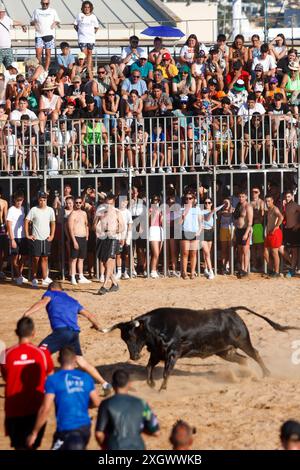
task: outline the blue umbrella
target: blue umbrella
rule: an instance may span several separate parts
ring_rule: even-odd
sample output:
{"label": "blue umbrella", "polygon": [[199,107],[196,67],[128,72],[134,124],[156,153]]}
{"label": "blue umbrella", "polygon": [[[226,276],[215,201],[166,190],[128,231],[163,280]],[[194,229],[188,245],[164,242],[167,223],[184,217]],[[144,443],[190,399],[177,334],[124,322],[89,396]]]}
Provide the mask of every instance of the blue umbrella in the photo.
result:
{"label": "blue umbrella", "polygon": [[185,34],[177,28],[173,27],[160,25],[160,26],[149,27],[140,33],[148,36],[159,37],[163,37],[168,38],[166,37],[177,38],[181,38],[186,35]]}

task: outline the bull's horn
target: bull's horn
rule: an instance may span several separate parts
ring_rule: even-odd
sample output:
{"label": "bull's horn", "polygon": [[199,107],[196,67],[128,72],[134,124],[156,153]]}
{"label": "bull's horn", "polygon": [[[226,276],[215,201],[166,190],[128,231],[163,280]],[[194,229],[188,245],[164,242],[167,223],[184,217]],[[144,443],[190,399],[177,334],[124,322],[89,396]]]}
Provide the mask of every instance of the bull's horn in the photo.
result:
{"label": "bull's horn", "polygon": [[134,325],[137,329],[140,325],[140,322],[136,320],[134,321]]}
{"label": "bull's horn", "polygon": [[108,333],[117,328],[120,328],[123,324],[124,323],[119,323],[117,324],[116,324],[109,328],[99,329],[100,332],[104,333]]}

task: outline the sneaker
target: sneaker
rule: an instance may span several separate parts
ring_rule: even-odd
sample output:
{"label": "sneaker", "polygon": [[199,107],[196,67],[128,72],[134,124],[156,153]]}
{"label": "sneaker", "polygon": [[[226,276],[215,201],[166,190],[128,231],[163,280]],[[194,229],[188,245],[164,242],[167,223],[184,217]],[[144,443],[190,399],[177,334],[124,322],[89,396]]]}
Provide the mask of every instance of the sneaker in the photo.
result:
{"label": "sneaker", "polygon": [[172,173],[172,169],[169,165],[169,167],[167,167],[166,172],[167,174],[171,174]]}
{"label": "sneaker", "polygon": [[164,169],[161,167],[159,167],[158,173],[163,174],[165,173]]}
{"label": "sneaker", "polygon": [[240,169],[248,169],[248,167],[245,163],[241,163],[240,165]]}
{"label": "sneaker", "polygon": [[121,271],[117,271],[116,276],[115,274],[115,279],[118,280],[120,280],[122,276],[122,272]]}
{"label": "sneaker", "polygon": [[49,286],[49,284],[51,284],[53,282],[51,278],[47,277],[46,278],[42,280],[42,286],[45,287]]}
{"label": "sneaker", "polygon": [[295,271],[293,270],[289,270],[286,275],[286,276],[284,277],[289,278],[295,277]]}
{"label": "sneaker", "polygon": [[140,173],[138,169],[137,168],[134,172],[135,176],[139,176]]}
{"label": "sneaker", "polygon": [[137,277],[137,273],[134,269],[132,272],[132,277],[135,278]]}
{"label": "sneaker", "polygon": [[38,279],[34,278],[32,281],[32,287],[34,288],[38,288],[39,284]]}
{"label": "sneaker", "polygon": [[122,279],[125,280],[131,279],[130,278],[130,277],[128,273],[128,272],[125,271],[122,275]]}
{"label": "sneaker", "polygon": [[99,281],[101,282],[99,283],[104,283],[105,281],[105,276],[102,274],[100,277]]}
{"label": "sneaker", "polygon": [[148,275],[147,271],[144,271],[143,273],[143,277],[146,278],[148,277]]}
{"label": "sneaker", "polygon": [[281,277],[280,273],[274,272],[270,275],[270,278],[277,279]]}
{"label": "sneaker", "polygon": [[185,168],[186,167],[181,166],[179,171],[181,172],[179,173],[186,173],[187,172]]}
{"label": "sneaker", "polygon": [[278,168],[278,165],[276,161],[273,161],[271,165],[272,168]]}
{"label": "sneaker", "polygon": [[109,292],[115,292],[119,291],[119,285],[112,284],[111,289],[110,287]]}
{"label": "sneaker", "polygon": [[209,276],[209,271],[206,267],[204,270],[204,276],[208,278]]}
{"label": "sneaker", "polygon": [[214,272],[211,270],[210,270],[208,275],[208,279],[211,280],[213,280],[215,277]]}
{"label": "sneaker", "polygon": [[155,168],[153,167],[151,167],[150,172],[151,174],[155,174]]}
{"label": "sneaker", "polygon": [[102,286],[98,291],[97,294],[100,295],[104,295],[109,292],[109,289],[107,289]]}
{"label": "sneaker", "polygon": [[155,279],[159,278],[159,276],[157,272],[158,271],[151,271],[150,276],[151,278]]}
{"label": "sneaker", "polygon": [[73,285],[77,285],[77,281],[75,276],[71,276],[71,284]]}
{"label": "sneaker", "polygon": [[24,283],[24,284],[28,283],[28,279],[24,277],[22,275],[20,276],[16,279],[16,284],[20,286],[21,285]]}
{"label": "sneaker", "polygon": [[146,170],[144,169],[142,169],[140,173],[140,175],[146,175]]}
{"label": "sneaker", "polygon": [[81,276],[78,281],[79,284],[89,284],[92,282],[86,278],[87,277]]}

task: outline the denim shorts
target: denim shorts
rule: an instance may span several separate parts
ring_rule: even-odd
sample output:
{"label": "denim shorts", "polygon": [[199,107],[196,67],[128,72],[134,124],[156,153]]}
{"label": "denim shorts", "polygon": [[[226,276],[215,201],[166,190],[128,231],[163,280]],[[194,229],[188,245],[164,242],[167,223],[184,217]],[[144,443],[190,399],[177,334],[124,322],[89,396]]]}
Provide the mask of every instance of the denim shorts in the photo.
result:
{"label": "denim shorts", "polygon": [[82,426],[78,429],[66,431],[56,431],[53,438],[52,450],[85,450],[90,438],[90,425]]}
{"label": "denim shorts", "polygon": [[92,52],[93,48],[94,50],[95,44],[89,43],[79,43],[78,45],[81,51],[83,51],[85,49],[91,50]]}
{"label": "denim shorts", "polygon": [[63,347],[68,346],[72,347],[78,356],[82,356],[82,353],[79,338],[79,331],[76,331],[68,327],[63,327],[65,328],[60,328],[56,329],[41,342],[39,346],[42,347],[47,347],[51,354],[53,354],[61,350]]}
{"label": "denim shorts", "polygon": [[12,49],[4,48],[5,49],[0,49],[0,64],[4,64],[4,65],[6,69],[11,65],[14,59],[13,55],[13,51]]}
{"label": "denim shorts", "polygon": [[49,42],[45,42],[42,38],[43,37],[36,37],[35,40],[35,46],[36,48],[47,49],[54,49],[55,47],[55,42],[54,38],[50,41]]}

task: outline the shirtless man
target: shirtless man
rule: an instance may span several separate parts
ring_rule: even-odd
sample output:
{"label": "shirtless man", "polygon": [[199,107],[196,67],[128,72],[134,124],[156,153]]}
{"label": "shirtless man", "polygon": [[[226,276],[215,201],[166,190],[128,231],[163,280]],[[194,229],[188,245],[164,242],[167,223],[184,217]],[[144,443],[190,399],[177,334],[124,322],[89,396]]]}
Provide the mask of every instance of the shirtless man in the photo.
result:
{"label": "shirtless man", "polygon": [[264,256],[269,268],[270,260],[270,254],[273,262],[273,270],[270,277],[275,278],[281,277],[279,271],[280,266],[279,249],[282,244],[282,232],[280,226],[283,221],[283,216],[277,206],[275,206],[273,197],[269,194],[265,199],[267,210],[267,233],[264,244]]}
{"label": "shirtless man", "polygon": [[251,204],[247,201],[247,194],[241,190],[238,196],[239,202],[236,208],[234,213],[235,233],[236,242],[238,253],[238,258],[240,266],[240,269],[238,273],[238,277],[244,277],[248,275],[248,271],[250,258],[250,241],[252,232],[253,218],[253,208]]}
{"label": "shirtless man", "polygon": [[4,279],[5,275],[3,271],[2,270],[4,257],[7,252],[8,242],[6,226],[6,221],[8,209],[8,204],[6,200],[2,198],[2,188],[0,188],[0,279]]}
{"label": "shirtless man", "polygon": [[77,285],[76,276],[76,266],[77,264],[79,277],[78,284],[89,284],[91,281],[84,277],[83,272],[83,266],[84,260],[87,256],[87,243],[89,234],[88,221],[86,212],[82,210],[83,199],[80,196],[75,199],[74,209],[68,217],[68,226],[70,237],[71,246],[70,255],[70,272],[72,285]]}
{"label": "shirtless man", "polygon": [[264,248],[264,201],[260,197],[260,190],[258,186],[254,186],[251,191],[251,205],[253,208],[253,226],[251,254],[252,264],[252,272],[262,272],[262,267]]}
{"label": "shirtless man", "polygon": [[294,195],[292,191],[288,190],[285,194],[284,202],[284,206],[285,218],[286,222],[284,230],[284,242],[285,250],[291,250],[291,269],[287,272],[287,277],[291,277],[295,276],[296,269],[298,260],[298,249],[300,246],[300,206],[294,200]]}
{"label": "shirtless man", "polygon": [[100,205],[97,210],[94,221],[94,228],[96,232],[97,241],[96,250],[99,261],[105,264],[105,282],[98,292],[99,295],[103,295],[109,292],[115,292],[119,290],[119,287],[114,272],[116,261],[116,255],[119,254],[119,241],[125,229],[124,221],[121,213],[115,206],[115,195],[109,192],[104,205]]}

